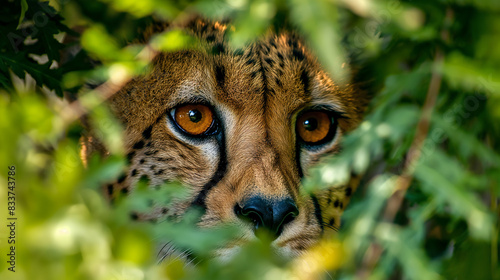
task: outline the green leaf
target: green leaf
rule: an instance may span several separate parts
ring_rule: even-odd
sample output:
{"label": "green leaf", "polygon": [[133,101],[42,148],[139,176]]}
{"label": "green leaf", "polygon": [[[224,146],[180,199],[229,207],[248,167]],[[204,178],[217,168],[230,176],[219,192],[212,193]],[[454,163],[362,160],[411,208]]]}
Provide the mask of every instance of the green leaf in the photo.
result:
{"label": "green leaf", "polygon": [[21,52],[16,55],[10,55],[10,56],[0,53],[0,63],[12,70],[17,76],[24,79],[25,75],[25,71],[31,75],[35,80],[39,86],[45,85],[51,89],[54,89],[59,96],[62,96],[62,90],[60,86],[60,71],[57,69],[50,69],[51,62],[41,65],[34,61],[29,60],[24,56],[25,54]]}
{"label": "green leaf", "polygon": [[25,14],[28,9],[28,7],[27,0],[20,0],[21,4],[21,11],[18,24],[18,29],[19,27],[23,21],[25,16]]}
{"label": "green leaf", "polygon": [[[452,164],[438,153],[434,152],[428,155],[427,160],[418,164],[415,173],[416,178],[423,183],[423,190],[437,198],[439,203],[449,205],[453,210],[454,215],[462,216],[467,221],[471,234],[476,238],[484,240],[490,237],[491,232],[493,225],[493,220],[485,207],[474,193],[462,188],[458,188],[453,182],[454,178],[450,176],[456,176],[461,174],[454,173],[454,175],[449,175],[452,173],[447,173],[446,168],[453,165],[443,165],[447,162]],[[436,159],[443,162],[440,165],[432,164],[432,159]]]}

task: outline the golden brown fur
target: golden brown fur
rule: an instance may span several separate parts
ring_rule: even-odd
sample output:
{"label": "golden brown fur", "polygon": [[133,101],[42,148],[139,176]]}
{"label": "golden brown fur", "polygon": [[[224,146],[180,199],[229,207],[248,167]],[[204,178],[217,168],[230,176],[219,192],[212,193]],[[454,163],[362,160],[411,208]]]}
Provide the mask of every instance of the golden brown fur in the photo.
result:
{"label": "golden brown fur", "polygon": [[[226,222],[239,224],[245,231],[243,241],[256,238],[250,225],[235,215],[235,205],[254,195],[270,198],[291,197],[298,207],[299,215],[288,224],[273,243],[278,253],[287,256],[298,255],[316,242],[330,227],[339,227],[340,217],[358,183],[354,180],[346,186],[337,186],[310,197],[300,190],[301,176],[307,173],[307,169],[324,155],[338,152],[341,136],[354,128],[360,120],[366,99],[351,85],[341,87],[331,80],[301,41],[293,34],[270,34],[241,50],[231,50],[223,40],[226,25],[195,19],[185,29],[201,39],[202,48],[161,54],[154,59],[152,71],[147,76],[134,79],[110,100],[111,107],[126,129],[125,140],[130,166],[126,175],[106,189],[110,197],[116,196],[117,191],[131,189],[141,177],[146,176],[154,187],[167,181],[178,180],[191,187],[191,198],[170,209],[158,209],[153,213],[139,215],[143,219],[180,215],[191,205],[202,206],[206,211],[199,223],[200,227],[211,227]],[[343,114],[338,120],[339,129],[331,143],[316,151],[306,149],[298,145],[295,124],[297,115],[304,109],[315,105],[328,106]],[[201,101],[211,105],[220,119],[222,131],[219,136],[195,141],[175,130],[167,115],[172,108],[184,103],[197,103]],[[233,247],[220,249],[217,253],[222,258],[231,256],[239,244],[234,243]],[[320,212],[323,219],[317,219]]]}

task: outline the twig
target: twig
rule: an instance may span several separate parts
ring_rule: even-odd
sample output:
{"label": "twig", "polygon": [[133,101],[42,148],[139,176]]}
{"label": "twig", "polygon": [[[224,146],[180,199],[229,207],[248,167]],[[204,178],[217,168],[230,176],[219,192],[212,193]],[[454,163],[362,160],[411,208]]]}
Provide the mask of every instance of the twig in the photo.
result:
{"label": "twig", "polygon": [[[416,165],[421,156],[422,148],[428,133],[430,125],[430,121],[442,81],[442,75],[436,71],[433,71],[425,102],[420,119],[417,125],[417,131],[409,150],[404,166],[402,174],[398,179],[396,183],[397,188],[394,194],[389,199],[382,219],[387,222],[392,222],[403,201],[405,194],[413,179],[413,173]],[[438,49],[435,56],[434,65],[440,65],[443,61],[443,53]]]}

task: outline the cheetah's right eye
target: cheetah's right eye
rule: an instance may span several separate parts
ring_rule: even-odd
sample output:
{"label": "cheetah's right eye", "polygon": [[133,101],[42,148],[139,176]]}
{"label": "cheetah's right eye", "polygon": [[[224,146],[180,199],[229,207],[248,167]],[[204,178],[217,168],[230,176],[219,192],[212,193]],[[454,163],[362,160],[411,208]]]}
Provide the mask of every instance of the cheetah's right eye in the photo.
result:
{"label": "cheetah's right eye", "polygon": [[215,124],[214,114],[211,108],[205,105],[201,104],[186,104],[188,105],[183,105],[174,109],[172,116],[174,121],[181,130],[190,135],[195,136],[203,136],[213,132]]}

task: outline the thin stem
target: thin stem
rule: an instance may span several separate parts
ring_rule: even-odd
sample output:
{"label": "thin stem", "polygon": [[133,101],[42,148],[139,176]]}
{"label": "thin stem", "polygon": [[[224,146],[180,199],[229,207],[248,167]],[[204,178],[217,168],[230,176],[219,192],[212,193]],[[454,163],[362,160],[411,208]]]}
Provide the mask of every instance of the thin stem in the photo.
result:
{"label": "thin stem", "polygon": [[[403,202],[406,193],[413,179],[413,175],[416,165],[420,159],[423,145],[427,137],[429,131],[431,118],[435,107],[437,98],[442,82],[442,74],[436,69],[443,63],[444,55],[440,49],[437,48],[433,63],[433,69],[431,79],[422,111],[417,127],[416,133],[408,152],[404,165],[402,173],[397,179],[395,191],[388,200],[385,210],[382,217],[383,221],[392,223]],[[375,267],[384,251],[380,244],[373,242],[367,250],[364,256],[360,270],[358,270],[357,276],[362,279],[367,279]],[[447,28],[453,17],[453,11],[449,8],[446,13],[445,24]],[[449,33],[446,28],[442,30],[441,36],[444,41],[449,41]]]}

